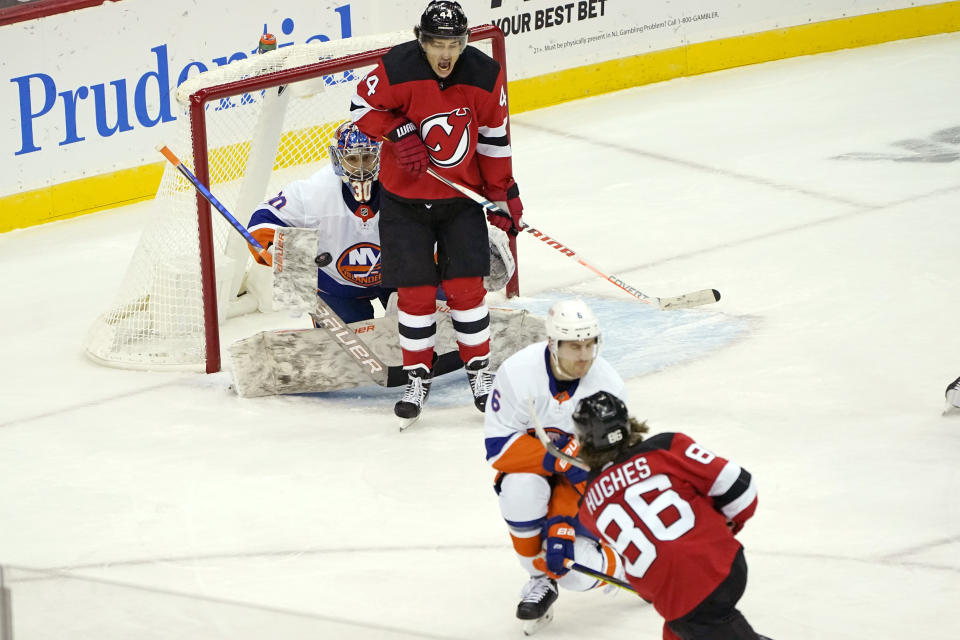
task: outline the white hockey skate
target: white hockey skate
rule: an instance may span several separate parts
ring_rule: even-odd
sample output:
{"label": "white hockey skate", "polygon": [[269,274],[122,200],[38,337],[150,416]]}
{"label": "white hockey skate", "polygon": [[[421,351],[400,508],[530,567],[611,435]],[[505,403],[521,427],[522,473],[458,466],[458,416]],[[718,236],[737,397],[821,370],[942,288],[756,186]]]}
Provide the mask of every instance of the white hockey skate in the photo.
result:
{"label": "white hockey skate", "polygon": [[518,605],[516,614],[518,619],[522,620],[523,633],[528,636],[533,635],[553,620],[552,606],[558,597],[558,593],[556,581],[544,575],[531,578],[523,588],[521,595],[521,600]]}

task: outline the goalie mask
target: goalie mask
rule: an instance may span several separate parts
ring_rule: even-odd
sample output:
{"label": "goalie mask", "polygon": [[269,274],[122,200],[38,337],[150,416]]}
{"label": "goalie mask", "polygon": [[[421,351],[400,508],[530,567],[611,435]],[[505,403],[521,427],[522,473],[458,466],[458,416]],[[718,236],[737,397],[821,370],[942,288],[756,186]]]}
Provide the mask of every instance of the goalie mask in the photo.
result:
{"label": "goalie mask", "polygon": [[358,129],[354,124],[348,122],[341,125],[336,131],[333,146],[329,146],[329,155],[335,173],[341,177],[342,181],[350,186],[355,199],[361,203],[368,202],[372,197],[373,182],[378,179],[380,159],[380,143],[374,141]]}
{"label": "goalie mask", "polygon": [[601,341],[601,334],[598,320],[590,308],[582,300],[566,300],[555,303],[549,310],[546,321],[546,330],[554,373],[558,378],[570,380],[581,378],[588,372],[598,354]]}
{"label": "goalie mask", "polygon": [[617,397],[605,391],[599,391],[581,400],[572,415],[578,439],[585,450],[600,452],[621,448],[627,442],[630,431],[628,410],[624,402]]}

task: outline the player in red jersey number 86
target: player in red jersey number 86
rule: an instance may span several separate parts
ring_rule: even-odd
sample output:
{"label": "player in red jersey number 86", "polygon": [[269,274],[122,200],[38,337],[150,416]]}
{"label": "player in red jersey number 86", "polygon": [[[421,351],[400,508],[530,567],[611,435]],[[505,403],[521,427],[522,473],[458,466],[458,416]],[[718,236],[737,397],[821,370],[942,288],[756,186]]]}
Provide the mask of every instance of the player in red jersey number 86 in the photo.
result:
{"label": "player in red jersey number 86", "polygon": [[757,509],[757,490],[750,473],[736,464],[713,453],[682,433],[662,433],[644,438],[648,426],[629,417],[625,404],[614,395],[602,390],[580,401],[572,416],[580,446],[578,457],[591,468],[578,516],[584,526],[612,546],[623,559],[626,578],[640,596],[649,601],[664,618],[663,640],[770,640],[756,633],[736,606],[746,587],[747,569],[742,546],[735,536]]}

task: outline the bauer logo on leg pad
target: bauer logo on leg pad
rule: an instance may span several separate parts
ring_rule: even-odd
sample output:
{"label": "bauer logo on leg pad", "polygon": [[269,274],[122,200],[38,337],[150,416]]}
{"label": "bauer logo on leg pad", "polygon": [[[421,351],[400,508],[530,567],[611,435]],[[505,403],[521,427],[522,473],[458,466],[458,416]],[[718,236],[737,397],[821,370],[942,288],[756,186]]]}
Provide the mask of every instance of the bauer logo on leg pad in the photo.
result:
{"label": "bauer logo on leg pad", "polygon": [[330,331],[334,338],[346,347],[352,358],[369,369],[370,373],[376,373],[384,371],[384,367],[375,356],[370,353],[364,344],[359,342],[351,328],[343,323],[341,319],[335,315],[324,305],[318,304],[314,315],[317,322]]}

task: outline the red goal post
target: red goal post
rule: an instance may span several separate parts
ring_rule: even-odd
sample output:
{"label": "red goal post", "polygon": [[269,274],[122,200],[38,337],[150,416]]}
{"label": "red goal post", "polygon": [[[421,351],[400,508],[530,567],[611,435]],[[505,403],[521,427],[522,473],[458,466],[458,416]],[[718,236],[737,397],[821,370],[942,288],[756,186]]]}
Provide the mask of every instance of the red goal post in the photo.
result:
{"label": "red goal post", "polygon": [[[176,95],[182,109],[180,126],[190,125],[181,140],[171,140],[171,148],[185,159],[192,156],[193,172],[240,221],[246,221],[256,204],[311,167],[328,161],[326,150],[333,129],[348,117],[349,97],[360,78],[392,45],[412,37],[408,31],[275,50],[197,75],[180,86]],[[153,221],[147,225],[114,306],[97,320],[84,344],[88,355],[100,364],[135,369],[197,368],[213,374],[221,369],[220,324],[230,317],[250,312],[251,295],[240,300],[255,270],[240,236],[223,228],[221,217],[212,213],[209,203],[174,172],[168,170],[158,190]],[[470,41],[485,50],[506,69],[504,36],[498,27],[485,25],[471,29]],[[276,62],[280,58],[294,60],[298,54],[320,61],[286,67]],[[518,295],[518,275],[507,285],[507,296]],[[254,119],[234,122],[231,117],[259,110]],[[303,100],[308,116],[293,115],[294,105]],[[195,232],[188,231],[188,217],[193,219]],[[516,255],[516,239],[511,237],[511,247]]]}

